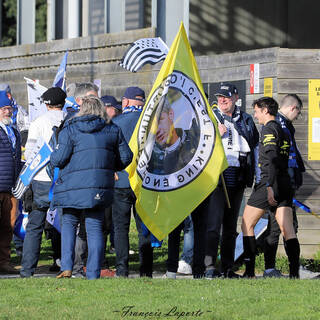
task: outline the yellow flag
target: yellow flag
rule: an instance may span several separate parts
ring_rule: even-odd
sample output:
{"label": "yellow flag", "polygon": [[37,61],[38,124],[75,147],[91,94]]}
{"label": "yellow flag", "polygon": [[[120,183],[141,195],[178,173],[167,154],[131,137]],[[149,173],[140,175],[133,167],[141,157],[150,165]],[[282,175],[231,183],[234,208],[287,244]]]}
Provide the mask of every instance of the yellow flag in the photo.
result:
{"label": "yellow flag", "polygon": [[204,93],[197,67],[183,24],[182,24],[153,86],[129,144],[134,154],[133,161],[127,169],[131,186],[137,198],[136,209],[143,222],[160,241],[177,226],[215,189],[221,172],[226,169],[227,163],[220,137],[217,130],[217,124]]}

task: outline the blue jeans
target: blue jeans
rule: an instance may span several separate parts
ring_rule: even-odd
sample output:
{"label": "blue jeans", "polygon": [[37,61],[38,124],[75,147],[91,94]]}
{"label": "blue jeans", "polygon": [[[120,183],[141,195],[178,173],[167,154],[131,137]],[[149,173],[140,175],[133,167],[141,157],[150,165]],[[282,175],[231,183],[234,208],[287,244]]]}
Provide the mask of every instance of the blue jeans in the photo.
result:
{"label": "blue jeans", "polygon": [[141,223],[142,223],[140,218],[137,214],[134,206],[136,198],[131,188],[114,188],[114,199],[112,207],[112,219],[114,226],[114,233],[115,231],[114,239],[116,254],[116,272],[117,276],[127,277],[129,272],[128,268],[129,256],[129,231],[131,216],[131,207],[133,211],[139,236],[139,248],[140,270],[140,276],[145,276],[152,277],[153,261],[153,248],[151,247],[150,236],[146,237],[142,234]]}
{"label": "blue jeans", "polygon": [[26,233],[23,245],[23,252],[21,264],[22,266],[20,273],[21,277],[29,277],[33,275],[37,266],[39,258],[41,245],[42,235],[44,229],[46,218],[47,211],[50,206],[48,196],[51,185],[51,182],[39,181],[34,180],[32,183],[33,198],[32,209],[28,216],[28,223],[26,229]]}
{"label": "blue jeans", "polygon": [[100,277],[101,265],[102,257],[104,253],[103,222],[104,220],[104,208],[78,209],[66,208],[63,209],[62,238],[62,247],[61,270],[64,271],[73,269],[75,249],[76,233],[78,224],[80,221],[81,214],[83,214],[85,221],[85,226],[87,235],[88,251],[88,256],[86,268],[86,275],[87,279],[96,279]]}
{"label": "blue jeans", "polygon": [[184,221],[184,230],[183,228],[184,234],[184,238],[183,251],[181,256],[181,260],[183,260],[187,263],[191,265],[192,264],[193,256],[194,237],[193,224],[191,216],[188,216]]}

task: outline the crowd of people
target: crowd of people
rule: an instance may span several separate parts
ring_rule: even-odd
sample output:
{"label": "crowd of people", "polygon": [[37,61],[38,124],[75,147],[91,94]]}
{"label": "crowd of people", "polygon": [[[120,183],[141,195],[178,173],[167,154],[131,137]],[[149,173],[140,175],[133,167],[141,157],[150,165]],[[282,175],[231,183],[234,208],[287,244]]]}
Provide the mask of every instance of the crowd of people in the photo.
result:
{"label": "crowd of people", "polygon": [[[40,96],[48,111],[29,124],[26,111],[15,102],[8,84],[0,84],[0,273],[20,273],[21,277],[33,277],[39,260],[43,231],[47,230],[51,239],[54,259],[52,270],[58,272],[57,278],[84,277],[91,279],[99,279],[103,266],[109,266],[105,259],[106,237],[112,232],[116,258],[116,277],[129,277],[129,231],[132,214],[138,231],[139,243],[140,277],[153,277],[153,246],[151,237],[135,209],[136,196],[130,186],[128,174],[124,169],[131,163],[133,155],[128,145],[145,103],[145,93],[140,87],[127,87],[120,103],[112,96],[98,97],[98,87],[90,83],[76,83],[69,86],[66,93],[58,87],[51,87]],[[282,99],[280,105],[271,97],[263,97],[253,102],[254,117],[262,127],[259,134],[252,117],[236,105],[239,95],[236,87],[229,83],[222,83],[216,93],[217,107],[213,109],[228,164],[228,168],[223,173],[215,190],[179,225],[168,236],[168,252],[166,278],[176,278],[177,273],[193,274],[193,278],[240,278],[234,269],[234,260],[238,219],[245,188],[252,188],[252,193],[244,210],[242,224],[245,270],[243,277],[255,278],[256,240],[253,229],[263,214],[268,214],[268,227],[264,241],[265,277],[281,277],[281,272],[274,267],[280,232],[283,238],[290,269],[290,278],[299,278],[299,266],[300,248],[297,236],[297,220],[292,200],[296,191],[302,184],[302,174],[305,170],[294,136],[295,132],[292,122],[301,114],[302,102],[296,94],[288,94]],[[184,166],[190,157],[188,151],[199,135],[193,120],[188,131],[174,127],[174,109],[167,99],[163,104],[155,137],[155,145],[150,170],[156,174],[172,173],[172,166],[179,164]],[[49,164],[36,173],[23,200],[24,209],[30,213],[22,248],[21,269],[16,269],[10,262],[10,250],[18,203],[11,192],[22,166],[21,147],[25,145],[24,156],[26,160],[34,157],[37,147],[45,142],[53,148]],[[56,210],[60,217],[61,233],[46,223],[47,210]],[[184,251],[179,261],[181,233],[184,229]],[[220,268],[216,266],[220,247]]]}

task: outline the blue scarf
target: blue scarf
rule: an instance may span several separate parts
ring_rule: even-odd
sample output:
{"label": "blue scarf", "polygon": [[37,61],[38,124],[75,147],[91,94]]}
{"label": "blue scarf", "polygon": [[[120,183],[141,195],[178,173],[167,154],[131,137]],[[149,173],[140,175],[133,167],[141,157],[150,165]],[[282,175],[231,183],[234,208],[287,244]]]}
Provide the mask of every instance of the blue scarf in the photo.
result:
{"label": "blue scarf", "polygon": [[6,125],[7,133],[8,137],[12,147],[13,151],[15,151],[16,143],[16,136],[15,136],[13,128],[10,126]]}
{"label": "blue scarf", "polygon": [[141,112],[143,108],[143,106],[129,106],[125,107],[122,111],[122,113],[137,112]]}

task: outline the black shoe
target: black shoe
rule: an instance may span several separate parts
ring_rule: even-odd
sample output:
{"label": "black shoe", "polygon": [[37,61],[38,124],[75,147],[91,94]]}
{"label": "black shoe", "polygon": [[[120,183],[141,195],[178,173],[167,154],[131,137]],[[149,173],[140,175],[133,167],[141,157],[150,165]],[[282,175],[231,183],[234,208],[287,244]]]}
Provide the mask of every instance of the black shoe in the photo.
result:
{"label": "black shoe", "polygon": [[194,274],[193,277],[193,279],[200,279],[204,278],[204,274]]}
{"label": "black shoe", "polygon": [[56,263],[55,261],[52,265],[52,266],[49,267],[49,271],[52,272],[56,272],[60,271],[60,268]]}
{"label": "black shoe", "polygon": [[239,279],[240,277],[241,276],[235,273],[235,272],[230,269],[223,273],[224,278],[228,278]]}
{"label": "black shoe", "polygon": [[241,277],[241,278],[248,279],[255,279],[256,278],[255,274],[248,274],[246,271]]}

